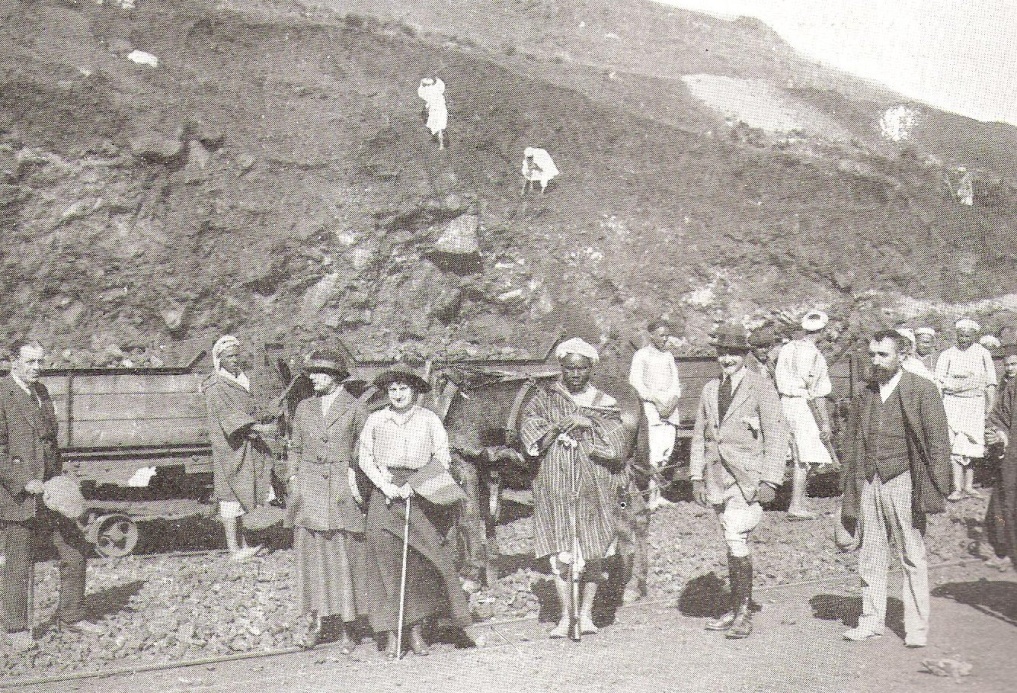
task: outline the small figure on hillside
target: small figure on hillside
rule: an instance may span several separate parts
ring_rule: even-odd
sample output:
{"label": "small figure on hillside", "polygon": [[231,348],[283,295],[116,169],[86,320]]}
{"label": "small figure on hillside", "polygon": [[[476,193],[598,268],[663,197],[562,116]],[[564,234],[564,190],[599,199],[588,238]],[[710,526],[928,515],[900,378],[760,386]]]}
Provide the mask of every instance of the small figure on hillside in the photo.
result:
{"label": "small figure on hillside", "polygon": [[275,499],[271,483],[271,451],[264,438],[275,433],[276,424],[262,422],[263,417],[251,390],[251,382],[242,369],[239,339],[226,334],[216,342],[212,349],[213,373],[203,386],[208,414],[209,434],[212,452],[214,492],[219,502],[220,518],[223,524],[228,549],[232,560],[240,562],[254,558],[261,546],[248,547],[242,528],[242,517],[256,508],[266,505]]}
{"label": "small figure on hillside", "polygon": [[444,149],[444,134],[448,120],[448,111],[445,96],[445,83],[439,78],[428,78],[421,79],[418,89],[418,96],[425,101],[426,125],[433,137],[437,137],[440,151]]}
{"label": "small figure on hillside", "polygon": [[[678,408],[681,390],[675,358],[667,348],[667,344],[673,332],[672,326],[667,320],[660,319],[649,322],[648,327],[650,344],[636,351],[632,360],[629,377],[629,382],[636,392],[641,402],[648,427],[649,463],[652,470],[658,470],[666,464],[673,452],[680,415]],[[648,483],[648,508],[654,510],[671,502],[662,496],[657,479],[651,477]]]}
{"label": "small figure on hillside", "polygon": [[806,313],[801,322],[802,335],[781,347],[775,370],[775,384],[780,395],[783,413],[792,431],[791,452],[793,463],[791,500],[788,509],[788,518],[803,520],[815,519],[816,515],[807,505],[806,485],[809,471],[813,468],[821,468],[835,464],[831,450],[832,429],[827,403],[832,387],[825,358],[815,344],[821,339],[829,320],[825,312],[816,310]]}
{"label": "small figure on hillside", "polygon": [[957,502],[965,497],[980,497],[980,493],[974,489],[972,460],[985,456],[984,436],[986,413],[992,410],[996,393],[997,377],[991,353],[975,340],[981,326],[973,320],[964,317],[955,324],[956,345],[944,351],[938,358],[935,373],[943,394],[943,402],[948,420],[952,454],[953,490],[947,499]]}
{"label": "small figure on hillside", "polygon": [[521,170],[524,178],[524,184],[521,194],[524,197],[534,183],[540,183],[542,194],[546,192],[547,184],[560,173],[549,153],[545,149],[534,147],[527,147],[524,151],[524,159]]}
{"label": "small figure on hillside", "polygon": [[902,369],[900,355],[908,340],[892,330],[877,332],[868,343],[873,380],[852,400],[847,421],[841,519],[845,529],[861,538],[858,567],[862,588],[862,613],[857,626],[842,635],[846,640],[865,641],[881,637],[885,626],[888,567],[891,563],[891,542],[897,563],[903,567],[905,586],[903,590],[905,646],[924,647],[928,638],[930,603],[924,535],[927,513],[944,512],[949,483],[950,444],[947,434],[946,412],[934,383]]}
{"label": "small figure on hillside", "polygon": [[728,639],[748,638],[752,631],[752,594],[753,572],[750,536],[763,517],[762,504],[773,502],[777,488],[784,480],[789,432],[782,418],[778,394],[769,379],[745,367],[750,348],[745,331],[740,325],[725,325],[718,330],[715,346],[723,377],[710,380],[702,389],[691,443],[690,473],[695,501],[705,507],[713,507],[720,522],[727,546],[731,593],[731,609],[721,617],[706,624],[706,630],[725,631]]}
{"label": "small figure on hillside", "polygon": [[956,199],[958,203],[967,206],[973,206],[973,176],[971,172],[967,171],[965,167],[958,167],[957,172],[961,176],[959,185],[956,192]]}
{"label": "small figure on hillside", "polygon": [[[555,352],[562,371],[561,379],[546,391],[542,390],[524,408],[521,439],[527,454],[540,458],[539,472],[533,483],[535,553],[537,558],[548,556],[562,611],[561,621],[550,633],[551,638],[577,637],[569,626],[577,626],[582,635],[598,633],[592,611],[598,586],[608,577],[604,559],[616,553],[619,516],[619,498],[625,488],[624,463],[627,441],[617,400],[590,384],[593,367],[600,361],[597,350],[583,339],[573,338],[561,343]],[[577,585],[578,599],[573,599],[570,587],[572,580]]]}

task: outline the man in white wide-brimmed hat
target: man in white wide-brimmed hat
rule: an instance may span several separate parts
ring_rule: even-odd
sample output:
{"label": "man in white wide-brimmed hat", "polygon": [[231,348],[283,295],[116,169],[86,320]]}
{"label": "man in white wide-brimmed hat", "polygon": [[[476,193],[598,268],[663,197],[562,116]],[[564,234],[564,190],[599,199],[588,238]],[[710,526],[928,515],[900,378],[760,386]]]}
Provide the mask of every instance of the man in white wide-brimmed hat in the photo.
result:
{"label": "man in white wide-brimmed hat", "polygon": [[791,519],[814,519],[816,515],[806,504],[806,487],[808,471],[812,467],[824,467],[834,463],[827,446],[832,432],[825,398],[833,391],[825,358],[816,345],[829,321],[828,315],[821,310],[811,310],[801,320],[801,335],[781,348],[775,369],[775,383],[781,398],[782,410],[792,433],[791,452],[793,460],[792,495],[788,510]]}
{"label": "man in white wide-brimmed hat", "polygon": [[521,171],[524,178],[524,184],[521,195],[525,196],[534,183],[540,183],[541,193],[545,193],[549,182],[560,173],[549,153],[544,148],[534,147],[526,147],[524,151],[524,159]]}
{"label": "man in white wide-brimmed hat", "polygon": [[994,403],[997,379],[991,352],[976,341],[981,325],[968,318],[963,318],[955,323],[956,345],[944,351],[937,360],[935,375],[941,387],[950,433],[953,489],[948,499],[956,502],[966,496],[975,497],[981,495],[973,488],[973,471],[971,460],[984,457],[985,447],[984,431],[987,412],[991,410]]}
{"label": "man in white wide-brimmed hat", "polygon": [[425,111],[427,116],[426,125],[433,137],[437,138],[439,145],[439,149],[445,149],[444,136],[448,121],[448,113],[445,95],[445,83],[439,78],[424,77],[420,82],[418,89],[418,96],[425,101]]}

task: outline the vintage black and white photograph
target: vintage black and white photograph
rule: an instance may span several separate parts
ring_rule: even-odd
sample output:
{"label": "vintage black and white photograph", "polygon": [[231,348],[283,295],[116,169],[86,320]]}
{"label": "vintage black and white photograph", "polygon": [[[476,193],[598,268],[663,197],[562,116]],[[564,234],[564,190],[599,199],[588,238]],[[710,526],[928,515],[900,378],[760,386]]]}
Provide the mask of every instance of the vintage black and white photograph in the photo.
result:
{"label": "vintage black and white photograph", "polygon": [[998,0],[0,0],[0,689],[44,693],[464,692],[1007,693],[1017,685],[1017,3]]}

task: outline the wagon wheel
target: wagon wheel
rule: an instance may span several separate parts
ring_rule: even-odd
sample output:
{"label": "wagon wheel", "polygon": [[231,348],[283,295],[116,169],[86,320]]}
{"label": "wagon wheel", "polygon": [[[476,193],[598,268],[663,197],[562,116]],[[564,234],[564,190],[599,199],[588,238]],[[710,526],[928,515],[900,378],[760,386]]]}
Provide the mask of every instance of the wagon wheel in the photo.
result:
{"label": "wagon wheel", "polygon": [[97,553],[105,557],[122,557],[131,554],[137,545],[139,534],[138,528],[134,521],[126,515],[115,514],[99,518],[95,546]]}

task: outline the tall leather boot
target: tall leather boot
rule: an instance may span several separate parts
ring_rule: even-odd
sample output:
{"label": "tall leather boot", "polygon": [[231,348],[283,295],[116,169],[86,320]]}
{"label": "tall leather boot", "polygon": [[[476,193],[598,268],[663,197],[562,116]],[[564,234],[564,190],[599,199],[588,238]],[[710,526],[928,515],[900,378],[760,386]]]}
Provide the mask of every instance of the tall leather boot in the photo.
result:
{"label": "tall leather boot", "polygon": [[730,607],[728,611],[719,618],[706,623],[705,629],[711,631],[726,631],[731,628],[736,619],[737,606],[740,600],[738,591],[740,587],[739,571],[742,567],[737,558],[729,553],[728,558],[730,592],[729,603]]}
{"label": "tall leather boot", "polygon": [[734,621],[724,636],[729,639],[741,639],[746,638],[752,633],[752,613],[750,607],[752,575],[753,571],[750,557],[742,557],[735,559],[739,563],[738,573],[739,586],[738,591],[738,603]]}

